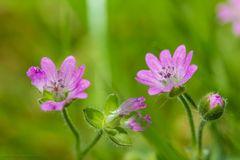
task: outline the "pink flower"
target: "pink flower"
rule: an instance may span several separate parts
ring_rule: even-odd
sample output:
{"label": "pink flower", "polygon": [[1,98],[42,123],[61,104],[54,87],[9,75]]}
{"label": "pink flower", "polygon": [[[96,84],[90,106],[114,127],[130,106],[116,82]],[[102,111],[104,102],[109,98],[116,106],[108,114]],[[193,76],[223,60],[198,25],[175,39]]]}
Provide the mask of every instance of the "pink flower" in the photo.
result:
{"label": "pink flower", "polygon": [[219,106],[223,107],[224,103],[224,101],[220,95],[218,94],[213,94],[213,93],[209,95],[208,98],[208,99],[210,103],[210,107],[211,109],[214,108],[219,105]]}
{"label": "pink flower", "polygon": [[145,98],[143,97],[138,97],[136,98],[131,98],[127,100],[120,105],[120,108],[115,112],[119,115],[124,116],[122,115],[127,115],[132,112],[135,111],[142,109],[146,107],[146,104],[143,102],[145,102]]}
{"label": "pink flower", "polygon": [[218,6],[218,16],[220,20],[224,23],[225,23],[229,22],[233,24],[233,32],[234,32],[236,36],[240,36],[240,0],[230,0],[226,3],[223,3],[219,5]]}
{"label": "pink flower", "polygon": [[[46,111],[53,110],[62,110],[64,106],[65,106],[75,99],[85,99],[88,95],[84,91],[90,86],[90,82],[88,80],[82,79],[84,72],[85,67],[86,66],[82,65],[78,68],[76,68],[76,59],[72,56],[68,56],[64,61],[61,66],[58,72],[55,65],[50,58],[45,57],[41,59],[41,68],[32,66],[27,72],[27,76],[31,79],[32,83],[43,95],[48,94],[48,99],[41,103],[41,108]],[[47,97],[43,97],[44,100]]]}
{"label": "pink flower", "polygon": [[186,49],[184,45],[180,45],[176,50],[172,58],[171,54],[170,54],[169,50],[164,50],[160,53],[160,57],[159,59],[151,53],[148,53],[145,58],[147,64],[149,68],[149,70],[140,70],[137,74],[136,78],[135,79],[139,82],[145,85],[149,86],[149,87],[148,91],[149,95],[155,95],[164,92],[170,92],[173,88],[182,86],[184,84],[191,78],[196,71],[197,70],[197,66],[192,64],[193,65],[190,65],[192,58],[192,52],[191,50],[187,56],[186,53]]}
{"label": "pink flower", "polygon": [[126,121],[126,127],[136,132],[141,132],[145,130],[143,129],[147,126],[151,125],[152,121],[151,123],[151,119],[150,115],[143,116],[139,113],[135,115],[130,118],[128,118],[130,119]]}

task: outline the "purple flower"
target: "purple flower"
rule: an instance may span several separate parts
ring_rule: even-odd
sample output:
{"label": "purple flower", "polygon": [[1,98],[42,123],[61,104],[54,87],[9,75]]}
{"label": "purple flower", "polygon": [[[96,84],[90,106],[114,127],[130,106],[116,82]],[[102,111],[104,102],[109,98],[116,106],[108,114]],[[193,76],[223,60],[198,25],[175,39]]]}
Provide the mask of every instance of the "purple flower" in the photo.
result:
{"label": "purple flower", "polygon": [[136,80],[141,83],[145,85],[150,86],[149,87],[148,91],[149,95],[155,95],[164,92],[170,92],[173,88],[182,86],[184,84],[191,78],[196,71],[198,66],[194,65],[195,64],[190,65],[192,58],[192,52],[191,50],[187,56],[186,53],[186,49],[184,45],[180,45],[176,50],[172,58],[171,54],[170,54],[169,50],[164,50],[160,53],[160,57],[159,59],[151,53],[148,53],[145,58],[146,60],[147,65],[149,68],[149,70],[141,70],[137,73]]}
{"label": "purple flower", "polygon": [[150,115],[143,116],[139,113],[128,119],[125,124],[126,124],[126,127],[132,130],[137,132],[141,132],[145,130],[143,129],[147,126],[151,125],[152,121],[151,123],[151,119]]}
{"label": "purple flower", "polygon": [[143,97],[131,98],[127,100],[121,104],[119,109],[116,112],[117,114],[122,116],[127,115],[132,112],[135,111],[142,109],[146,107],[146,104],[143,102],[145,102],[145,98],[142,96]]}
{"label": "purple flower", "polygon": [[218,94],[213,94],[213,93],[209,95],[208,98],[208,99],[210,103],[210,107],[211,109],[214,108],[219,105],[219,106],[223,107],[224,105],[224,101],[220,95]]}
{"label": "purple flower", "polygon": [[233,24],[233,32],[234,32],[236,36],[240,36],[240,0],[230,0],[226,3],[223,3],[219,5],[218,6],[218,16],[220,20],[224,23],[228,23],[229,22]]}
{"label": "purple flower", "polygon": [[45,93],[51,94],[47,96],[51,98],[41,104],[41,108],[46,111],[53,110],[62,110],[65,105],[69,104],[72,100],[77,99],[85,99],[88,95],[84,91],[90,86],[90,82],[88,80],[82,79],[84,72],[85,67],[86,66],[82,65],[78,68],[76,68],[76,59],[72,56],[68,56],[63,62],[58,72],[55,65],[50,58],[45,57],[41,59],[41,68],[32,66],[27,72],[27,76],[31,79],[32,83],[43,95],[43,97]]}

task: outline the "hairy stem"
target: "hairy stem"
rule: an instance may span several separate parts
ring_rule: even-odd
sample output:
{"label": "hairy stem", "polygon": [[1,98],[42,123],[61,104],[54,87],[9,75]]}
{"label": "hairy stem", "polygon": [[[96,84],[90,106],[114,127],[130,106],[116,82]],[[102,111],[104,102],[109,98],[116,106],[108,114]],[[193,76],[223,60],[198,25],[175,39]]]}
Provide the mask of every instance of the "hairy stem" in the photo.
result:
{"label": "hairy stem", "polygon": [[90,144],[82,151],[80,155],[80,159],[84,159],[83,158],[94,146],[99,140],[101,137],[103,133],[103,132],[101,129],[97,134],[96,136]]}
{"label": "hairy stem", "polygon": [[180,94],[179,99],[182,103],[185,108],[188,118],[191,131],[192,139],[193,147],[197,146],[196,145],[196,136],[195,127],[194,125],[192,113],[190,108],[188,104],[183,95],[181,95]]}
{"label": "hairy stem", "polygon": [[67,125],[75,137],[75,142],[76,140],[75,144],[76,142],[75,147],[78,160],[80,156],[79,151],[80,153],[80,138],[77,128],[75,127],[68,114],[67,108],[64,108],[62,111],[63,117],[65,121],[67,124]]}
{"label": "hairy stem", "polygon": [[202,136],[204,127],[206,123],[205,119],[204,121],[203,119],[200,123],[198,130],[198,159],[201,160],[202,158]]}

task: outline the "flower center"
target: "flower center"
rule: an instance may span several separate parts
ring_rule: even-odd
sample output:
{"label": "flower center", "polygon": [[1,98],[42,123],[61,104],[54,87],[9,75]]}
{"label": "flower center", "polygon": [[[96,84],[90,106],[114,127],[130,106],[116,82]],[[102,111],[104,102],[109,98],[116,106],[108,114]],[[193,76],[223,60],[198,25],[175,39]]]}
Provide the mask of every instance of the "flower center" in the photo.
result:
{"label": "flower center", "polygon": [[160,76],[160,80],[163,84],[168,85],[166,84],[172,83],[176,81],[176,72],[175,67],[171,66],[166,66],[162,67],[160,71],[158,73]]}
{"label": "flower center", "polygon": [[59,79],[56,81],[51,81],[49,85],[46,86],[46,90],[50,91],[53,95],[56,101],[62,101],[67,95],[66,87],[65,87],[63,79]]}

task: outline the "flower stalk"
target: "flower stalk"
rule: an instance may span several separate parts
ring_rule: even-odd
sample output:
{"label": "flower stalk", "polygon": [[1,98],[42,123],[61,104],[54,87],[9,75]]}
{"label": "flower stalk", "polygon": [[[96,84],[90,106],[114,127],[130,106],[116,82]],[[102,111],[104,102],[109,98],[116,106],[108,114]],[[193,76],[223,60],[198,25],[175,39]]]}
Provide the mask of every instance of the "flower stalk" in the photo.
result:
{"label": "flower stalk", "polygon": [[99,131],[98,132],[96,136],[90,144],[83,150],[79,156],[79,160],[82,160],[87,153],[93,148],[100,139],[102,137],[103,131],[101,130]]}
{"label": "flower stalk", "polygon": [[204,127],[207,121],[203,120],[200,122],[200,124],[198,130],[198,141],[197,139],[198,143],[197,141],[198,144],[197,148],[198,146],[198,160],[202,160],[203,156],[202,158],[202,136]]}
{"label": "flower stalk", "polygon": [[64,119],[67,124],[67,125],[73,134],[75,138],[75,148],[78,160],[79,158],[80,160],[80,152],[79,154],[80,150],[80,138],[79,133],[76,127],[75,127],[68,114],[67,108],[63,108],[62,113]]}
{"label": "flower stalk", "polygon": [[183,95],[181,95],[180,94],[179,99],[182,103],[185,108],[188,118],[191,131],[192,139],[193,147],[197,146],[196,145],[196,136],[195,127],[194,125],[192,113],[190,108],[188,104]]}

